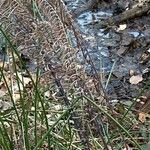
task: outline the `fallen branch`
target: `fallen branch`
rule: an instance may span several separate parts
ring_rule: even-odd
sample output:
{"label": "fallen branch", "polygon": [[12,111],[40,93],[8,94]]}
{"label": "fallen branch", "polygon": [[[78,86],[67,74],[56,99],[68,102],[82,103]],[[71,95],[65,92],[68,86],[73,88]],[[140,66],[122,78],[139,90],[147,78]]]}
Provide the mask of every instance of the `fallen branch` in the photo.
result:
{"label": "fallen branch", "polygon": [[135,7],[129,10],[127,10],[124,12],[116,16],[111,17],[107,20],[103,22],[102,22],[97,26],[108,26],[115,25],[124,21],[137,17],[141,16],[147,13],[148,14],[150,10],[150,4],[148,3],[138,6],[140,5],[138,5]]}

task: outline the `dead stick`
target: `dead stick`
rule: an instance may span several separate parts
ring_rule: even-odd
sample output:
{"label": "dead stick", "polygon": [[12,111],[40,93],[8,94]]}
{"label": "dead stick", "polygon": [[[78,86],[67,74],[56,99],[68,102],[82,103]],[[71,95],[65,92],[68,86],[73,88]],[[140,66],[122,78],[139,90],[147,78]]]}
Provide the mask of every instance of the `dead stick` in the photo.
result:
{"label": "dead stick", "polygon": [[148,3],[146,4],[144,4],[140,6],[137,6],[129,10],[127,10],[121,14],[120,14],[116,16],[111,17],[107,20],[102,23],[102,25],[106,26],[109,25],[115,25],[122,22],[127,20],[130,19],[141,16],[146,13],[150,11],[150,4]]}

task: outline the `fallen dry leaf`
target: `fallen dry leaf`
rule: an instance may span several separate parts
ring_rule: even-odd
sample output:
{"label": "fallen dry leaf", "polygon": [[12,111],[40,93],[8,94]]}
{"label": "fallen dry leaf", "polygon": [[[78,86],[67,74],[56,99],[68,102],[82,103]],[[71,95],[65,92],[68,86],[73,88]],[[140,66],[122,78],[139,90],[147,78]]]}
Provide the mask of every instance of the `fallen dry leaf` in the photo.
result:
{"label": "fallen dry leaf", "polygon": [[130,77],[131,76],[133,76],[135,72],[135,71],[131,69],[132,70],[129,70]]}
{"label": "fallen dry leaf", "polygon": [[146,118],[145,113],[141,112],[140,114],[139,112],[139,116],[138,118],[143,124],[146,120]]}
{"label": "fallen dry leaf", "polygon": [[132,84],[137,84],[143,80],[143,79],[142,75],[135,75],[134,77],[134,75],[130,78],[129,82]]}
{"label": "fallen dry leaf", "polygon": [[149,115],[147,113],[141,112],[140,111],[138,119],[143,123],[146,122],[146,118],[148,117],[149,119]]}
{"label": "fallen dry leaf", "polygon": [[120,27],[116,30],[118,31],[121,31],[126,29],[127,25],[128,24],[122,24],[118,26]]}

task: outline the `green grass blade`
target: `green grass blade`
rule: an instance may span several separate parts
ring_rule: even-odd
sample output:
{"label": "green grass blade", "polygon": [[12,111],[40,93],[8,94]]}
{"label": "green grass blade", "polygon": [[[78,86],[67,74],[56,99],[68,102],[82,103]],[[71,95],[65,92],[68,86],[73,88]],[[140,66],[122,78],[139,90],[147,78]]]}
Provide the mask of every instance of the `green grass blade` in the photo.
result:
{"label": "green grass blade", "polygon": [[101,107],[94,102],[95,101],[88,98],[89,97],[84,96],[84,98],[88,100],[91,104],[97,108],[102,112],[109,118],[123,131],[124,131],[127,136],[131,138],[134,143],[139,150],[142,150],[140,146],[137,142],[138,141],[135,141],[131,134],[115,119],[106,111]]}

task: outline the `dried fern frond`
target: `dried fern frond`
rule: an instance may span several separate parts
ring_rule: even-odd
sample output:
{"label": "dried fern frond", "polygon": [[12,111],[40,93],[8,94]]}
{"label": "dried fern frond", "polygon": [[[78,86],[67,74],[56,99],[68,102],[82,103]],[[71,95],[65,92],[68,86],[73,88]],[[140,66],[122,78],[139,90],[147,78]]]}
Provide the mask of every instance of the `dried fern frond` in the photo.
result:
{"label": "dried fern frond", "polygon": [[[62,0],[2,0],[0,4],[0,24],[8,35],[20,54],[25,54],[32,60],[36,62],[37,66],[41,71],[41,83],[44,87],[45,84],[55,87],[53,93],[58,92],[60,95],[56,99],[58,100],[63,99],[66,106],[73,102],[68,98],[71,92],[69,91],[74,91],[74,97],[78,97],[80,98],[82,94],[87,95],[91,98],[95,98],[102,101],[103,99],[103,91],[101,91],[100,83],[99,78],[93,78],[92,76],[88,76],[85,71],[85,66],[78,63],[76,55],[77,55],[78,51],[82,49],[81,43],[78,42],[83,40],[79,33],[74,27],[73,21]],[[80,119],[79,124],[76,118],[75,120],[76,128],[82,128],[83,131],[79,132],[80,138],[82,139],[87,137],[83,132],[85,131]],[[69,36],[70,32],[72,34],[77,42],[77,46],[73,47]],[[79,118],[83,114],[78,114]],[[101,97],[99,99],[97,97]],[[76,116],[76,114],[73,115]]]}
{"label": "dried fern frond", "polygon": [[[66,72],[73,61],[75,61],[75,54],[77,51],[76,49],[72,48],[68,39],[67,32],[63,23],[61,19],[60,15],[57,14],[57,10],[54,8],[54,4],[52,5],[45,0],[39,0],[34,2],[32,1],[15,1],[17,0],[8,1],[6,0],[1,4],[2,8],[1,14],[2,14],[0,19],[5,27],[5,31],[10,34],[10,36],[14,44],[17,46],[20,53],[24,53],[30,57],[36,60],[39,66],[44,66],[42,65],[48,66],[50,63],[54,69],[58,69],[57,71],[62,73]],[[34,15],[33,4],[35,8],[36,15]],[[9,10],[7,14],[6,10]]]}

